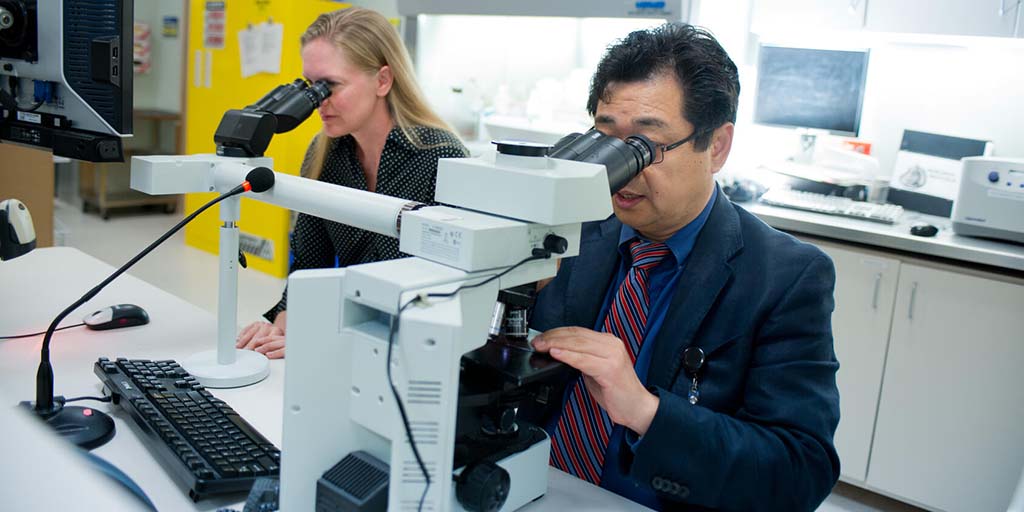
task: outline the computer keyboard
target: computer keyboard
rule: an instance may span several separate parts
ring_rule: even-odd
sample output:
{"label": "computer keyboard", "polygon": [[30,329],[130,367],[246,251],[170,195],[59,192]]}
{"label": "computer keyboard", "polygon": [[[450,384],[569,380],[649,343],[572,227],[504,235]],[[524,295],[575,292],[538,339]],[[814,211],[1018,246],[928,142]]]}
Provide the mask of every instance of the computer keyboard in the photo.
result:
{"label": "computer keyboard", "polygon": [[894,224],[903,215],[903,208],[897,205],[889,204],[880,204],[856,201],[847,198],[775,187],[769,190],[760,197],[761,202],[770,205],[859,219],[889,224]]}
{"label": "computer keyboard", "polygon": [[177,363],[171,360],[160,361],[98,358],[93,370],[112,396],[117,395],[115,402],[130,414],[145,443],[176,481],[196,501],[211,495],[249,490],[258,477],[279,475],[280,451],[224,402],[218,399]]}

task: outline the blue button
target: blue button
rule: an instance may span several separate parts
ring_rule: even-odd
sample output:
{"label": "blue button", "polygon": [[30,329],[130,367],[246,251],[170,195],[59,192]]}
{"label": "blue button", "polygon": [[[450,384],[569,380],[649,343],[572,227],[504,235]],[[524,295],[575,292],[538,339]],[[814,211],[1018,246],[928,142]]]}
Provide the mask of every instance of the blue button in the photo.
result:
{"label": "blue button", "polygon": [[1006,183],[1008,187],[1012,187],[1012,183],[1008,181],[1007,183]]}
{"label": "blue button", "polygon": [[999,179],[999,173],[995,171],[991,171],[988,175],[988,180],[993,183],[997,182]]}

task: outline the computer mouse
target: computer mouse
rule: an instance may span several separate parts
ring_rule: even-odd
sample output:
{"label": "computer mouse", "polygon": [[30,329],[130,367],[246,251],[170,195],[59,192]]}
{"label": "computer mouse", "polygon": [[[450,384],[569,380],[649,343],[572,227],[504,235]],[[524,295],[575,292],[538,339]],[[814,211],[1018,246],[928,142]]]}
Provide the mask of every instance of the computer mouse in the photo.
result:
{"label": "computer mouse", "polygon": [[911,227],[910,232],[912,235],[924,237],[931,237],[936,235],[939,229],[935,226],[930,224],[916,224]]}
{"label": "computer mouse", "polygon": [[146,311],[137,305],[131,304],[119,304],[101,309],[85,317],[83,321],[88,328],[94,330],[106,330],[141,325],[149,323],[149,317]]}

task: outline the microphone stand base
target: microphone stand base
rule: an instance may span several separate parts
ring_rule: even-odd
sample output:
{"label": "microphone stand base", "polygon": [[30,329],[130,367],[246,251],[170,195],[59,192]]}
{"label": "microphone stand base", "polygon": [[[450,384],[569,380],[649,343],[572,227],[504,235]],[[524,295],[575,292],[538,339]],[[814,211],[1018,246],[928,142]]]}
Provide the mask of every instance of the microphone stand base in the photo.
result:
{"label": "microphone stand base", "polygon": [[181,366],[193,376],[203,385],[209,388],[234,388],[246,386],[262,381],[269,375],[269,362],[265,355],[253,351],[236,349],[231,348],[235,351],[235,362],[230,364],[218,364],[218,350],[212,350],[198,353],[182,361]]}
{"label": "microphone stand base", "polygon": [[30,411],[56,431],[58,435],[72,443],[86,450],[91,450],[107,443],[115,435],[115,425],[113,419],[107,414],[93,408],[77,406],[64,406],[55,408],[55,412],[43,414],[36,411],[33,402],[25,401],[18,404]]}

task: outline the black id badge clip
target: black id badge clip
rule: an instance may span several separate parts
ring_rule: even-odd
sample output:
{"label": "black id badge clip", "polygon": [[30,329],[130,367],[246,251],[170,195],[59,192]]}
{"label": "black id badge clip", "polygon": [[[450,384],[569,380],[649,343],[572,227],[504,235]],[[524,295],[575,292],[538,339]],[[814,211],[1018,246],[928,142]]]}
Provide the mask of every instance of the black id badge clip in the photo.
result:
{"label": "black id badge clip", "polygon": [[699,375],[704,366],[705,360],[705,353],[701,348],[691,346],[684,350],[683,359],[684,370],[687,376],[692,380],[688,396],[688,400],[692,405],[696,405],[700,398],[700,393],[698,387],[698,381]]}

